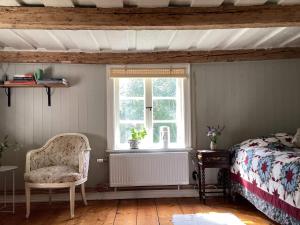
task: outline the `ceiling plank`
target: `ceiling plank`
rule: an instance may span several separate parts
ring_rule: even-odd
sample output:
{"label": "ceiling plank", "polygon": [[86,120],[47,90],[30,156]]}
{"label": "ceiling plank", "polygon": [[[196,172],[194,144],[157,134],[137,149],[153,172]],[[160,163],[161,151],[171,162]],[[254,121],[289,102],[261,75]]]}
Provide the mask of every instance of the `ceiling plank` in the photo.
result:
{"label": "ceiling plank", "polygon": [[43,2],[44,6],[49,7],[74,7],[74,2],[73,4],[72,0],[42,0],[42,4]]}
{"label": "ceiling plank", "polygon": [[291,37],[292,38],[290,38],[286,40],[282,43],[281,42],[280,47],[284,47],[297,40],[298,39],[300,39],[300,33],[296,35]]}
{"label": "ceiling plank", "polygon": [[262,5],[266,3],[268,1],[266,0],[234,0],[234,5],[239,6],[243,6],[258,5]]}
{"label": "ceiling plank", "polygon": [[300,0],[279,0],[278,3],[278,4],[283,5],[291,5],[300,4]]}
{"label": "ceiling plank", "polygon": [[223,0],[192,0],[191,3],[191,7],[210,7],[219,6],[225,1]]}
{"label": "ceiling plank", "polygon": [[171,51],[149,52],[118,53],[94,53],[72,52],[44,52],[30,51],[26,52],[8,51],[0,51],[0,62],[5,63],[63,63],[86,64],[146,64],[169,63],[196,63],[215,62],[238,61],[246,61],[280,59],[300,58],[300,48],[278,48],[276,49],[243,50],[230,50],[224,51],[220,50],[212,51]]}
{"label": "ceiling plank", "polygon": [[257,48],[269,40],[273,38],[281,32],[282,32],[287,28],[283,27],[279,27],[281,28],[277,28],[273,30],[273,31],[269,33],[263,38],[257,41],[253,46],[253,48]]}
{"label": "ceiling plank", "polygon": [[140,7],[150,8],[161,7],[168,7],[170,2],[170,0],[137,0],[137,6]]}
{"label": "ceiling plank", "polygon": [[0,7],[0,28],[35,29],[63,29],[78,30],[89,29],[93,30],[112,29],[116,30],[133,29],[141,30],[144,29],[219,29],[242,28],[267,27],[279,27],[300,26],[300,5],[290,6],[262,5],[264,6],[253,6],[237,7],[233,6],[211,7],[186,7],[178,8],[174,7],[162,8],[112,8],[108,9],[98,8],[63,8],[41,7]]}
{"label": "ceiling plank", "polygon": [[0,6],[21,6],[20,2],[17,0],[0,0]]}
{"label": "ceiling plank", "polygon": [[97,7],[102,8],[122,8],[123,6],[123,0],[112,0],[114,1],[110,0],[93,0],[93,1],[96,5]]}
{"label": "ceiling plank", "polygon": [[247,28],[244,29],[238,30],[237,31],[233,36],[228,39],[227,39],[226,43],[222,46],[223,49],[230,48],[231,45],[233,44],[239,39],[247,32],[250,30]]}
{"label": "ceiling plank", "polygon": [[36,49],[36,46],[26,40],[14,30],[0,30],[0,41],[3,42],[5,47],[11,47],[15,49],[33,50]]}

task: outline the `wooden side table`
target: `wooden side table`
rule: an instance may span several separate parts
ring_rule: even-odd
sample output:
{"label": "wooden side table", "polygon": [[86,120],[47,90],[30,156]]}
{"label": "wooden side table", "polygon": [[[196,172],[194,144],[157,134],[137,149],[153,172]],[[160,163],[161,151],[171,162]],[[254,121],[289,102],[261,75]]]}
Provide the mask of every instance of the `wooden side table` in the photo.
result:
{"label": "wooden side table", "polygon": [[205,175],[205,169],[208,168],[216,168],[225,169],[227,172],[228,178],[229,176],[230,162],[230,152],[227,150],[197,150],[198,170],[199,180],[198,178],[199,192],[199,197],[201,201],[202,199],[205,204],[206,200],[206,193],[223,193],[224,197],[226,197],[226,188],[228,187],[230,194],[230,187],[229,183],[225,177],[224,175],[223,178],[223,191],[206,192]]}
{"label": "wooden side table", "polygon": [[[15,212],[15,170],[19,167],[15,166],[0,166],[0,174],[3,174],[4,178],[4,192],[3,205],[0,209],[3,211],[0,211],[1,212],[10,212],[14,214]],[[7,174],[10,173],[12,174],[12,202],[11,200],[12,206],[12,210],[5,210],[7,206],[7,190],[6,183]]]}

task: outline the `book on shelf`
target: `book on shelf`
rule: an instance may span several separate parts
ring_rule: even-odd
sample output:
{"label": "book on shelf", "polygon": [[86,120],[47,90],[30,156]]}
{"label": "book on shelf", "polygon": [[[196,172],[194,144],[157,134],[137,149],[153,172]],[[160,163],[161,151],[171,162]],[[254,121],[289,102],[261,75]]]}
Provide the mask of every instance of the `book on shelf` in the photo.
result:
{"label": "book on shelf", "polygon": [[33,80],[29,81],[13,80],[7,80],[9,81],[4,81],[4,85],[34,85],[37,83]]}
{"label": "book on shelf", "polygon": [[36,80],[37,84],[43,85],[52,84],[61,84],[68,85],[68,83],[66,79],[64,78],[52,78],[48,79],[38,80],[37,81]]}
{"label": "book on shelf", "polygon": [[31,73],[26,73],[28,74],[16,74],[12,76],[15,78],[32,78],[35,76]]}
{"label": "book on shelf", "polygon": [[64,78],[52,78],[37,80],[35,80],[34,74],[30,73],[26,74],[19,74],[13,75],[13,79],[4,81],[4,85],[37,85],[35,84],[42,85],[52,85],[59,84],[68,85],[68,83],[66,79]]}
{"label": "book on shelf", "polygon": [[18,80],[23,81],[23,80],[26,81],[31,81],[35,79],[28,77],[20,78],[22,77],[14,77],[13,80],[20,81]]}
{"label": "book on shelf", "polygon": [[17,74],[13,76],[13,82],[11,83],[16,83],[21,84],[30,82],[31,85],[32,81],[35,81],[34,76],[34,75],[29,73],[27,74]]}

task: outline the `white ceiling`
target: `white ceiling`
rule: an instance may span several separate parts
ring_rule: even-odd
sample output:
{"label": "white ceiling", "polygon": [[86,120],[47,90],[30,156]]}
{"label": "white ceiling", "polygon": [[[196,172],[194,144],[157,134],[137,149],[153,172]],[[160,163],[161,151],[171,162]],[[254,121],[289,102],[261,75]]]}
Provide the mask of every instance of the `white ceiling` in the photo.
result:
{"label": "white ceiling", "polygon": [[267,3],[272,3],[284,5],[291,4],[300,4],[300,0],[0,0],[0,6],[35,6],[58,7],[67,7],[82,6],[103,7],[103,8],[135,6],[140,7],[157,7],[180,6],[202,7],[215,6],[219,6],[222,4],[233,4],[238,6],[249,5],[259,5]]}
{"label": "white ceiling", "polygon": [[82,51],[86,52],[113,51],[153,51],[196,50],[205,50],[203,51],[218,50],[247,49],[261,49],[285,47],[300,47],[300,27],[280,27],[278,28],[258,28],[236,29],[195,30],[137,30],[76,30],[24,30],[0,29],[0,49],[9,51],[13,50],[46,51]]}
{"label": "white ceiling", "polygon": [[[200,30],[141,30],[137,31],[133,30],[76,30],[26,30],[0,29],[0,50],[43,51],[77,51],[92,52],[107,51],[111,52],[116,51],[158,51],[165,50],[169,51],[178,50],[205,50],[203,51],[218,50],[247,49],[258,49],[288,47],[300,47],[300,27],[290,27],[288,28],[281,27],[277,28],[263,28]],[[278,4],[282,5],[291,4],[300,4],[300,0],[0,0],[0,6],[34,6],[59,7],[78,7],[82,6],[97,7],[129,7],[133,6],[142,7],[157,7],[180,6],[200,7],[215,6],[219,6],[222,4],[247,5]]]}

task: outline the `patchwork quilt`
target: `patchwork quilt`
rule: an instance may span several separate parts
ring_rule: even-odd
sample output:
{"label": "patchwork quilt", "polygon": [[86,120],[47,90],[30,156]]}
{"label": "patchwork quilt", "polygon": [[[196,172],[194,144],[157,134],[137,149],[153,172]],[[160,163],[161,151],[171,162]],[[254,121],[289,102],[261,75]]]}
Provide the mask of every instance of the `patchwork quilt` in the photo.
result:
{"label": "patchwork quilt", "polygon": [[246,198],[260,210],[272,219],[282,224],[291,224],[293,225],[300,224],[300,149],[294,148],[292,142],[292,136],[284,133],[280,133],[271,136],[248,140],[236,145],[231,148],[232,159],[231,176],[234,191],[242,195]]}

